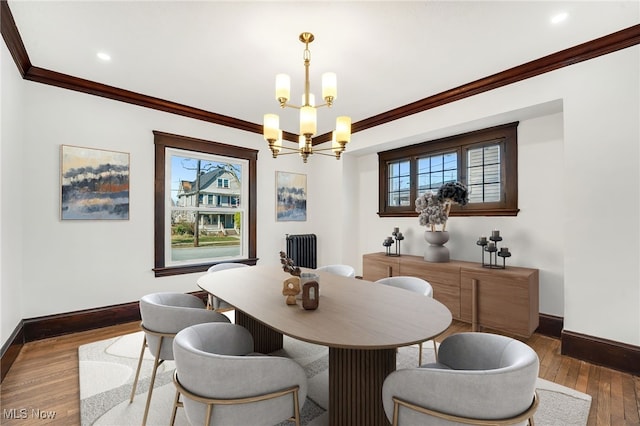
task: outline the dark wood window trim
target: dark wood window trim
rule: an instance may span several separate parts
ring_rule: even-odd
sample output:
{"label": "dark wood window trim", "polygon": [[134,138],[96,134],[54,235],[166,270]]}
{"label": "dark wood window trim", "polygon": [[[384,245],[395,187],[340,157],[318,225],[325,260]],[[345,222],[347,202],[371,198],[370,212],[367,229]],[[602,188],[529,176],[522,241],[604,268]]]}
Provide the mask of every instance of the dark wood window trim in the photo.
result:
{"label": "dark wood window trim", "polygon": [[[429,141],[378,153],[379,171],[379,207],[378,216],[383,217],[404,217],[417,216],[415,209],[415,201],[418,196],[416,163],[418,158],[445,152],[458,151],[458,180],[466,183],[466,150],[477,147],[500,140],[502,164],[501,169],[501,180],[503,184],[501,202],[495,203],[470,203],[465,206],[453,205],[449,216],[516,216],[518,212],[517,133],[518,122],[502,125],[435,140]],[[410,163],[410,206],[388,206],[388,178],[387,163],[407,159]]]}
{"label": "dark wood window trim", "polygon": [[206,271],[213,263],[207,263],[184,266],[165,267],[165,170],[166,148],[174,148],[247,160],[249,165],[248,233],[248,258],[235,262],[253,265],[257,262],[256,252],[257,190],[256,180],[257,168],[257,159],[258,151],[251,149],[198,139],[155,131],[153,131],[155,147],[154,234],[155,260],[154,274],[158,277]]}

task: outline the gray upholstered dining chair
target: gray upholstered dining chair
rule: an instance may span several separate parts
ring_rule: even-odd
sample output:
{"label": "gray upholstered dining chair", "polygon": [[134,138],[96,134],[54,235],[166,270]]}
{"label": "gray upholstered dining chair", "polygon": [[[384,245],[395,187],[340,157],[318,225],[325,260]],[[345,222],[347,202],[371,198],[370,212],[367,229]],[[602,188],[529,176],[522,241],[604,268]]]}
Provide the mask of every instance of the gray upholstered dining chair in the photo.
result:
{"label": "gray upholstered dining chair", "polygon": [[148,348],[154,358],[154,363],[142,424],[144,426],[147,420],[153,389],[158,368],[165,360],[174,360],[173,339],[178,332],[186,327],[196,324],[210,322],[218,322],[229,323],[229,319],[220,313],[206,309],[204,302],[200,298],[189,294],[169,292],[162,292],[144,295],[139,302],[142,321],[141,328],[145,332],[130,399],[133,403],[145,349]]}
{"label": "gray upholstered dining chair", "polygon": [[[395,287],[410,291],[429,297],[433,297],[433,288],[427,281],[417,277],[409,276],[394,276],[380,279],[376,281],[378,283]],[[418,365],[422,365],[423,349],[423,344],[422,341],[419,345],[419,354]],[[438,353],[435,339],[432,339],[436,361],[438,358]]]}
{"label": "gray upholstered dining chair", "polygon": [[183,406],[189,423],[193,425],[236,425],[269,426],[291,419],[300,426],[300,408],[307,396],[307,379],[303,368],[293,360],[287,358],[253,353],[253,338],[245,328],[235,324],[210,323],[188,327],[177,334],[173,343],[176,366],[174,377],[176,393],[171,421],[173,425],[178,407]]}
{"label": "gray upholstered dining chair", "polygon": [[329,265],[325,265],[317,268],[316,271],[323,271],[347,277],[355,277],[355,270],[352,266],[343,264],[333,264]]}
{"label": "gray upholstered dining chair", "polygon": [[524,343],[512,338],[495,334],[470,332],[451,335],[443,340],[439,348],[439,361],[419,367],[394,371],[384,381],[382,395],[385,414],[394,426],[423,424],[436,425],[471,424],[486,425],[533,424],[533,417],[538,405],[536,385],[539,369],[539,359],[535,351]]}
{"label": "gray upholstered dining chair", "polygon": [[[234,307],[230,305],[226,302],[210,294],[208,294],[207,308],[222,312],[234,309]],[[207,273],[214,273],[218,271],[237,268],[247,267],[250,266],[245,264],[239,263],[228,262],[224,262],[213,265],[209,268],[208,267]]]}

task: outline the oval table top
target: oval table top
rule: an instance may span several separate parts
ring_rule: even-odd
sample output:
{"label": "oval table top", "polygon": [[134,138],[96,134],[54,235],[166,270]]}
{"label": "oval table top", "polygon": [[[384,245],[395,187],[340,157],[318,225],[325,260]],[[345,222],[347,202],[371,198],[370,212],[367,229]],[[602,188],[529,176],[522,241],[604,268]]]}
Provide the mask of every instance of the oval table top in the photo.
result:
{"label": "oval table top", "polygon": [[283,271],[280,265],[258,265],[245,268],[229,269],[206,274],[196,281],[199,287],[234,306],[242,312],[281,333],[297,339],[329,347],[355,349],[384,349],[405,346],[429,340],[446,330],[452,322],[451,312],[440,302],[416,293],[364,280],[340,276],[326,272],[319,272],[319,307],[315,310],[303,310],[301,299],[294,305],[287,305],[282,294],[283,281],[292,276]]}

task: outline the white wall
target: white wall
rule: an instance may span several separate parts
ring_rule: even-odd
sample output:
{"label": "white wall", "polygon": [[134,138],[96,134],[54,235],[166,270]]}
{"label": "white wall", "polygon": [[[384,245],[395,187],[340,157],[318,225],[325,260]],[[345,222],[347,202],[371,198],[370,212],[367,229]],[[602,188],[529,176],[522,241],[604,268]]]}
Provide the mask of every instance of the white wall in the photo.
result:
{"label": "white wall", "polygon": [[[476,237],[495,228],[501,229],[515,256],[508,263],[541,268],[541,312],[563,316],[568,330],[636,345],[640,344],[639,238],[638,233],[639,202],[638,145],[640,46],[566,68],[355,134],[342,162],[314,155],[305,166],[296,154],[272,159],[261,136],[40,84],[18,81],[3,50],[3,98],[23,105],[23,114],[2,115],[2,255],[2,342],[21,319],[133,301],[145,293],[162,290],[193,291],[198,274],[161,278],[153,277],[153,130],[261,149],[258,164],[258,255],[260,262],[277,263],[286,233],[316,233],[319,237],[319,264],[347,262],[361,269],[361,254],[381,250],[381,241],[398,225],[406,236],[402,252],[422,255],[422,230],[415,219],[380,219],[377,215],[377,151],[520,119],[520,214],[514,218],[452,218],[450,248],[455,258],[477,260]],[[61,143],[130,152],[131,156],[130,221],[59,221],[59,148]],[[304,173],[308,176],[308,220],[304,222],[275,222],[275,174],[276,170]],[[561,189],[544,192],[553,182]],[[613,223],[620,225],[610,231],[605,227]],[[612,186],[624,181],[622,188]]]}
{"label": "white wall", "polygon": [[[14,163],[12,182],[21,182],[20,187],[13,191],[14,199],[20,199],[16,192],[32,195],[21,198],[25,206],[22,218],[23,226],[13,227],[21,231],[23,260],[19,270],[23,272],[21,294],[27,301],[16,321],[7,317],[8,329],[12,330],[20,319],[134,301],[144,294],[154,291],[197,291],[195,282],[199,274],[155,278],[153,272],[153,222],[154,148],[152,131],[157,130],[236,145],[260,149],[258,165],[257,187],[257,251],[261,263],[279,263],[279,251],[285,248],[285,233],[319,233],[319,262],[339,259],[340,251],[331,250],[331,241],[337,241],[341,223],[323,210],[324,201],[339,195],[340,161],[314,155],[305,166],[298,155],[281,156],[277,159],[272,158],[261,135],[253,134],[54,87],[27,82],[24,92],[25,116],[22,122],[22,143],[12,143],[11,148],[17,151],[22,145],[29,167],[17,167],[20,163],[14,154],[6,160]],[[59,216],[59,150],[61,144],[74,145],[129,152],[131,162],[130,221],[60,221]],[[304,222],[275,222],[275,178],[276,170],[308,174],[308,219]]]}
{"label": "white wall", "polygon": [[[275,170],[310,173],[297,156],[287,156],[272,160],[261,135],[244,132],[53,87],[28,83],[25,93],[26,107],[24,138],[24,155],[30,166],[19,172],[23,192],[33,195],[22,199],[26,206],[23,218],[24,252],[22,293],[29,301],[24,307],[22,314],[25,318],[134,301],[144,294],[155,291],[197,291],[195,282],[199,274],[155,278],[153,272],[153,222],[154,148],[152,131],[157,130],[236,145],[260,149],[257,181],[258,253],[261,262],[279,263],[278,251],[284,248],[284,233],[312,232],[323,219],[320,215],[311,214],[307,222],[275,223]],[[61,143],[129,152],[131,162],[130,221],[60,221],[59,216],[59,151]],[[309,175],[310,192],[314,193],[315,180]],[[322,203],[310,199],[311,206]]]}
{"label": "white wall", "polygon": [[[279,250],[286,251],[286,234],[297,234],[316,233],[318,240],[318,265],[338,262],[341,258],[340,236],[342,232],[342,224],[339,219],[341,211],[338,207],[341,203],[342,162],[319,154],[313,154],[305,165],[298,154],[280,155],[276,160],[266,153],[260,155],[258,163],[259,176],[267,175],[258,185],[258,214],[259,218],[258,237],[258,255],[261,259],[260,263],[279,263]],[[275,222],[275,171],[282,171],[307,174],[307,220],[300,222],[293,221]],[[257,142],[261,145],[267,142]],[[260,134],[255,137],[261,138]]]}
{"label": "white wall", "polygon": [[[563,170],[562,113],[553,114],[521,121],[518,128],[519,172],[519,206],[521,210],[517,217],[452,217],[447,224],[451,240],[447,243],[452,259],[481,262],[481,252],[476,242],[481,235],[488,236],[493,229],[499,229],[504,239],[500,245],[509,248],[513,255],[507,260],[508,265],[531,267],[540,269],[540,312],[563,316],[563,253],[564,239],[562,229],[563,210],[562,193]],[[401,244],[401,253],[423,256],[425,245],[424,234],[425,228],[419,225],[417,217],[405,218],[378,218],[378,159],[376,154],[370,154],[359,159],[362,176],[360,191],[360,215],[367,218],[360,222],[362,252],[384,251],[382,242],[386,236],[390,236],[393,227],[397,225],[406,237]],[[560,188],[545,195],[547,203],[543,205],[537,201],[540,194],[554,187]],[[554,214],[548,215],[548,206],[553,206]],[[361,267],[361,259],[351,258],[355,262]],[[539,170],[540,164],[545,164],[544,173]]]}
{"label": "white wall", "polygon": [[448,226],[452,236],[448,245],[454,259],[480,261],[475,240],[493,229],[499,228],[513,254],[507,264],[540,268],[540,312],[564,317],[565,329],[581,333],[636,345],[640,344],[639,204],[640,188],[639,164],[640,124],[640,46],[635,46],[615,53],[514,84],[362,132],[354,134],[351,150],[364,154],[357,159],[358,176],[349,171],[344,180],[356,178],[358,186],[350,190],[358,204],[357,251],[348,253],[347,261],[361,266],[361,253],[382,251],[382,241],[397,225],[408,239],[402,242],[403,253],[423,255],[422,229],[415,218],[378,218],[377,213],[377,151],[508,122],[519,120],[519,206],[521,210],[517,217],[452,218]]}
{"label": "white wall", "polygon": [[[341,224],[339,220],[341,191],[340,186],[342,178],[342,162],[335,159],[318,154],[313,154],[305,165],[298,154],[287,156],[282,156],[273,161],[277,170],[307,174],[307,222],[271,222],[267,226],[275,230],[280,239],[280,248],[268,249],[277,256],[279,250],[286,250],[285,234],[316,233],[318,240],[318,265],[333,263],[341,258],[341,249],[338,238],[341,231]],[[275,209],[274,203],[275,193],[267,197],[264,203],[265,208]],[[291,160],[287,168],[281,161],[286,157]],[[324,148],[326,144],[318,148]]]}
{"label": "white wall", "polygon": [[17,177],[22,176],[22,139],[23,91],[24,83],[4,43],[0,45],[0,92],[1,96],[0,113],[1,122],[0,141],[0,331],[0,344],[4,344],[23,317],[22,306],[23,302],[22,291],[22,209],[23,203],[21,195],[23,190]]}
{"label": "white wall", "polygon": [[633,344],[640,344],[640,149],[640,45],[576,66],[566,90],[565,129],[565,178],[567,183],[565,272],[565,307],[565,326],[571,330]]}

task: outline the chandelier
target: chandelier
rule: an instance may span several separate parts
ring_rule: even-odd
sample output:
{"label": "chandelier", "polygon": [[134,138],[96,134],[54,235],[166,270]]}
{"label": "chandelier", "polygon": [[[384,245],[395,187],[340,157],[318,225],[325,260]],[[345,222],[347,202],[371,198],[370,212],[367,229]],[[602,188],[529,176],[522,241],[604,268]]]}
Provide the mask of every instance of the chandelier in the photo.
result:
{"label": "chandelier", "polygon": [[[310,155],[316,153],[335,157],[339,159],[347,144],[350,140],[351,132],[351,118],[346,116],[337,117],[335,131],[332,132],[332,141],[331,148],[319,149],[313,149],[312,138],[317,132],[317,108],[325,106],[330,108],[337,96],[336,74],[329,72],[322,74],[322,97],[326,103],[316,106],[314,96],[310,91],[309,73],[310,61],[309,45],[314,39],[313,33],[303,32],[298,39],[306,45],[303,54],[305,73],[305,85],[302,100],[302,106],[290,105],[290,77],[285,74],[276,74],[276,98],[282,108],[288,107],[300,110],[300,120],[298,148],[283,146],[282,142],[282,131],[279,127],[279,117],[275,114],[265,114],[263,124],[263,135],[275,159],[282,149],[292,150],[280,155],[299,153],[305,163]],[[332,151],[331,155],[320,151]]]}

